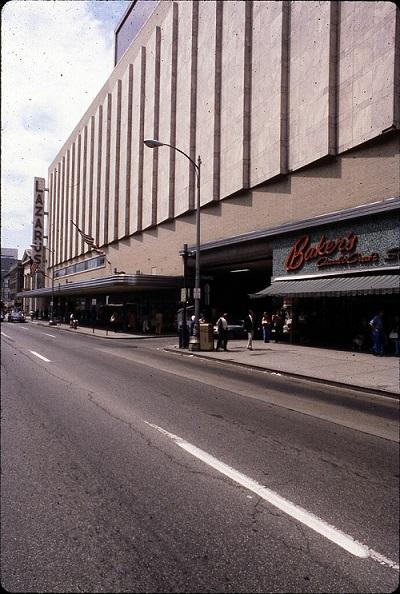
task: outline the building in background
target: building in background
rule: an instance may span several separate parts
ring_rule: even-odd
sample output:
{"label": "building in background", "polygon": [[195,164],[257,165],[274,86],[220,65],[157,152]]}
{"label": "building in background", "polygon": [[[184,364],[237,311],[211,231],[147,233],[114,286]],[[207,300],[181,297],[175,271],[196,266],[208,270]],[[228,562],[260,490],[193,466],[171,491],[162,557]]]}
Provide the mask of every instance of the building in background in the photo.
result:
{"label": "building in background", "polygon": [[11,303],[10,299],[9,290],[9,272],[11,267],[17,262],[18,258],[18,248],[1,248],[1,298],[2,308],[4,309],[8,306],[5,304]]}
{"label": "building in background", "polygon": [[[316,2],[222,1],[165,2],[133,2],[116,30],[116,67],[48,168],[48,277],[54,276],[57,288],[56,306],[61,315],[73,308],[84,323],[96,316],[105,323],[114,304],[121,308],[124,326],[136,331],[162,313],[165,329],[172,329],[183,288],[182,249],[187,243],[191,254],[195,243],[195,170],[187,158],[166,146],[151,150],[144,145],[145,138],[156,138],[185,152],[194,162],[201,155],[201,267],[202,309],[212,322],[222,310],[240,318],[251,301],[258,314],[285,306],[294,320],[306,316],[314,328],[303,342],[349,346],[357,326],[383,306],[389,319],[395,313],[395,295],[399,290],[399,131],[400,127],[399,78],[400,19],[394,2]],[[193,287],[193,258],[188,257],[188,284]],[[49,280],[46,288],[31,293],[49,298]],[[77,228],[93,239],[91,248]],[[144,4],[149,12],[136,17]]]}
{"label": "building in background", "polygon": [[[36,288],[34,284],[35,275],[32,275],[32,250],[27,248],[24,252],[21,262],[23,273],[23,288],[24,296],[26,291],[30,291]],[[36,299],[31,297],[29,298],[22,297],[23,309],[27,316],[31,311],[35,311],[37,309],[36,304]]]}
{"label": "building in background", "polygon": [[15,264],[15,263],[18,258],[18,248],[1,248],[1,274],[2,276],[10,270],[11,266]]}
{"label": "building in background", "polygon": [[7,288],[8,292],[7,299],[5,303],[7,309],[14,309],[12,308],[21,309],[23,302],[21,295],[24,285],[22,261],[16,260],[9,270],[5,277],[7,281]]}

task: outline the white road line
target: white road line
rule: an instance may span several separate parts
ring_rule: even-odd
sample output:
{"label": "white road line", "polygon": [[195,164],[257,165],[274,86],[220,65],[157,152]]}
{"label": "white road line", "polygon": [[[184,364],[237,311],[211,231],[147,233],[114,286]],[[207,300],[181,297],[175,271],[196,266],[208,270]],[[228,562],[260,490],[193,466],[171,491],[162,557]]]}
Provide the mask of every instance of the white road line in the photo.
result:
{"label": "white road line", "polygon": [[145,423],[173,440],[178,446],[223,474],[242,486],[255,493],[266,501],[307,526],[357,557],[366,558],[370,557],[375,560],[392,568],[398,570],[399,564],[387,558],[352,538],[351,536],[347,535],[340,530],[330,525],[312,513],[289,501],[278,494],[215,458],[206,452],[200,449],[179,437],[154,424],[145,421]]}
{"label": "white road line", "polygon": [[10,336],[3,332],[1,332],[1,335],[7,337],[8,338],[12,338]]}
{"label": "white road line", "polygon": [[51,362],[51,361],[38,353],[34,351],[30,350],[31,353],[38,357],[46,362]]}
{"label": "white road line", "polygon": [[42,333],[50,337],[55,337],[57,336],[46,333]]}

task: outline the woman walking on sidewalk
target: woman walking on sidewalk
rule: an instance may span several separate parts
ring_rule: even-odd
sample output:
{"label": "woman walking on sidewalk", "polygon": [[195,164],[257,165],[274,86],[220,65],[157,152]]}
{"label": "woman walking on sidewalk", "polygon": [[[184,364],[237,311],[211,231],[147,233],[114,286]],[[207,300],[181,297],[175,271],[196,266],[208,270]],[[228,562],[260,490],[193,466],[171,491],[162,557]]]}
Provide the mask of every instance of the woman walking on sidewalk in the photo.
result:
{"label": "woman walking on sidewalk", "polygon": [[268,343],[270,340],[272,324],[272,321],[270,315],[266,312],[264,312],[263,315],[261,323],[262,329],[263,339],[264,343]]}
{"label": "woman walking on sidewalk", "polygon": [[244,328],[247,333],[248,337],[247,349],[252,350],[253,350],[252,341],[253,343],[254,331],[254,313],[251,309],[250,311],[249,309],[248,314],[245,318],[244,323]]}

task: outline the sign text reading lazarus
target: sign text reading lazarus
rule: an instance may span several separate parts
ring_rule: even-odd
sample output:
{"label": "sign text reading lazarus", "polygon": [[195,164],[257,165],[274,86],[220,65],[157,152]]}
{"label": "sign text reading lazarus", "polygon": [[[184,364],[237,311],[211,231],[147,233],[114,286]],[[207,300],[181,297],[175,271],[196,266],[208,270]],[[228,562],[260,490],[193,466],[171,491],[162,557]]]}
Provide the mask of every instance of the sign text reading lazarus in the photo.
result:
{"label": "sign text reading lazarus", "polygon": [[34,194],[33,217],[32,255],[33,262],[37,262],[39,270],[42,266],[43,262],[43,251],[44,229],[44,201],[45,179],[36,177],[34,179]]}

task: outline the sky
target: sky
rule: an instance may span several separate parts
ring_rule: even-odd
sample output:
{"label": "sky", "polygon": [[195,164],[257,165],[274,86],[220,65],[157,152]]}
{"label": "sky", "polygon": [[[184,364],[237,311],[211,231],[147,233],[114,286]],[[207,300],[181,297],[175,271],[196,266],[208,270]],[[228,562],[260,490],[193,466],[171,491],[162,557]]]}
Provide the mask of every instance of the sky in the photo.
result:
{"label": "sky", "polygon": [[113,70],[114,50],[114,30],[129,4],[128,0],[11,0],[2,7],[1,48],[2,105],[1,114],[1,247],[18,248],[19,259],[32,242],[32,213],[34,176],[47,179],[48,167]]}

